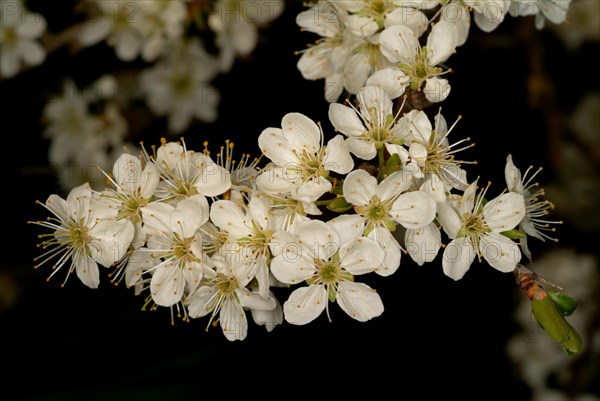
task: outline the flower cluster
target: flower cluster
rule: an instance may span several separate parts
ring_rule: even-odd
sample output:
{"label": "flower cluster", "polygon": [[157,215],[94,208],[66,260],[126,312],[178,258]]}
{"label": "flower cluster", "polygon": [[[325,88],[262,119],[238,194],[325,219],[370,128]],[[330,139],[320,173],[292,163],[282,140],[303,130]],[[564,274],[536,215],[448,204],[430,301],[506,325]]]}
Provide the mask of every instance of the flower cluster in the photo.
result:
{"label": "flower cluster", "polygon": [[[228,340],[244,340],[248,330],[247,310],[255,322],[270,331],[284,320],[295,325],[309,324],[335,303],[351,318],[365,322],[384,313],[382,296],[364,282],[362,275],[390,276],[399,270],[403,252],[419,265],[434,261],[440,255],[444,274],[457,281],[463,277],[476,258],[505,273],[512,272],[524,253],[531,258],[526,237],[546,238],[547,222],[541,219],[550,206],[525,172],[522,177],[509,155],[505,169],[507,188],[496,196],[490,195],[490,183],[479,188],[479,179],[468,179],[464,166],[476,163],[460,159],[458,153],[473,146],[468,138],[454,138],[459,117],[450,126],[440,111],[433,115],[423,110],[430,103],[443,101],[449,93],[449,83],[440,76],[449,71],[443,64],[467,38],[471,17],[482,30],[491,31],[507,14],[522,15],[519,7],[534,3],[522,1],[398,1],[321,1],[299,15],[297,25],[324,37],[304,52],[297,63],[302,74],[309,79],[326,78],[330,126],[325,128],[304,114],[294,112],[283,115],[280,126],[265,128],[257,139],[262,156],[252,161],[245,152],[237,164],[233,157],[233,143],[227,142],[213,158],[206,142],[202,151],[189,150],[185,142],[164,141],[150,152],[143,148],[139,155],[127,153],[117,158],[111,173],[105,173],[110,187],[96,192],[87,183],[72,190],[66,201],[53,194],[44,205],[52,215],[48,220],[32,222],[52,231],[41,236],[44,253],[36,260],[37,266],[53,265],[51,276],[66,269],[66,281],[73,270],[84,284],[95,289],[99,284],[99,264],[109,269],[112,283],[124,282],[146,297],[145,308],[168,308],[186,321],[209,315],[207,326],[219,324]],[[241,14],[245,22],[234,29],[228,20],[209,19],[224,55],[208,69],[202,59],[207,56],[196,41],[168,47],[187,54],[182,60],[166,58],[141,77],[154,112],[169,116],[173,129],[183,130],[193,116],[215,118],[204,101],[202,111],[186,107],[201,97],[193,88],[211,78],[215,71],[229,68],[231,54],[246,54],[255,41],[248,8]],[[148,57],[160,53],[166,40],[179,34],[173,21],[165,21],[158,9],[156,30],[110,24],[105,35],[120,55]],[[562,2],[556,1],[541,14],[553,22],[559,20]],[[336,103],[343,90],[352,96],[344,103]],[[135,51],[121,48],[135,36]],[[236,38],[233,42],[220,42],[226,34]],[[238,3],[221,1],[223,9]],[[458,13],[452,21],[447,15],[453,10]],[[273,6],[273,2],[257,2],[264,6]],[[492,5],[500,14],[489,14]]]}
{"label": "flower cluster", "polygon": [[[570,0],[404,0],[350,1],[333,0],[320,2],[298,16],[297,21],[302,28],[322,37],[304,51],[298,63],[298,67],[305,79],[325,79],[325,98],[330,102],[335,102],[344,91],[354,96],[365,84],[382,86],[393,99],[409,90],[423,92],[427,100],[434,103],[441,102],[449,95],[450,87],[448,80],[440,76],[452,71],[443,64],[467,39],[472,19],[482,31],[491,32],[502,22],[508,13],[513,16],[535,16],[536,27],[542,28],[546,19],[556,24],[565,22]],[[419,40],[426,34],[426,40]]]}

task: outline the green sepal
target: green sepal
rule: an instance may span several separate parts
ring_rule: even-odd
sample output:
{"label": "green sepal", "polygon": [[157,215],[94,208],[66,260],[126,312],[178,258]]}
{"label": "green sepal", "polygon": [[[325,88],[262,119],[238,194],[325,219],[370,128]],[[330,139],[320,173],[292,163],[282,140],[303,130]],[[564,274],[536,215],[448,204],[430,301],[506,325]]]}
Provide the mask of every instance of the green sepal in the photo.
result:
{"label": "green sepal", "polygon": [[379,183],[385,179],[385,178],[393,173],[402,169],[402,162],[398,154],[392,154],[388,159],[385,165],[381,168],[377,177]]}
{"label": "green sepal", "polygon": [[329,285],[328,288],[328,298],[330,302],[335,302],[337,294],[333,285]]}
{"label": "green sepal", "polygon": [[511,230],[502,232],[500,234],[505,236],[510,239],[516,240],[521,238],[525,238],[526,236],[526,234],[516,228]]}
{"label": "green sepal", "polygon": [[338,180],[336,186],[333,187],[331,191],[333,194],[338,195],[343,195],[343,182],[340,182],[340,180]]}
{"label": "green sepal", "polygon": [[553,291],[547,291],[558,310],[565,316],[570,316],[574,312],[577,307],[577,302],[572,298],[566,294],[561,292]]}
{"label": "green sepal", "polygon": [[326,208],[334,212],[341,213],[343,213],[353,208],[353,205],[348,203],[344,198],[340,196],[341,197],[337,197],[329,202],[326,206]]}

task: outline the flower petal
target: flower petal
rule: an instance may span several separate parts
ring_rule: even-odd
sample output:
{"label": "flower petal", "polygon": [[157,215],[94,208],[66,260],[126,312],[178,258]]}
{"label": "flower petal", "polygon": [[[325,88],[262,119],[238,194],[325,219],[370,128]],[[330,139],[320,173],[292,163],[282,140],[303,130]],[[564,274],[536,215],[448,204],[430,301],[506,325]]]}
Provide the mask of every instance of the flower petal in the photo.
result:
{"label": "flower petal", "polygon": [[338,284],[337,301],[341,309],[351,317],[359,321],[364,322],[381,315],[384,311],[384,307],[380,297],[375,290],[365,284],[347,281],[343,281]]}
{"label": "flower petal", "polygon": [[434,25],[427,39],[427,50],[429,54],[429,63],[432,67],[447,60],[450,55],[454,52],[458,41],[458,33],[454,24],[446,21],[442,18],[439,22]]}
{"label": "flower petal", "polygon": [[423,91],[425,95],[426,99],[433,103],[437,103],[442,101],[446,99],[450,93],[451,87],[447,79],[439,78],[434,76],[426,80],[426,84]]}
{"label": "flower petal", "polygon": [[296,156],[287,142],[287,140],[284,136],[282,130],[278,128],[266,128],[260,133],[258,140],[258,144],[263,154],[275,163],[281,166],[285,166],[286,164],[294,162],[297,163],[298,161]]}
{"label": "flower petal", "polygon": [[378,269],[383,262],[384,258],[384,252],[376,242],[368,238],[358,238],[356,240],[346,243],[341,247],[339,252],[340,258],[340,267],[354,275],[358,275],[372,272]]}
{"label": "flower petal", "polygon": [[366,86],[375,86],[383,89],[391,99],[395,99],[401,96],[410,82],[410,78],[405,75],[400,69],[394,68],[384,68],[371,75],[366,82]]}
{"label": "flower petal", "polygon": [[235,290],[235,294],[236,294],[241,306],[254,310],[271,310],[275,308],[276,304],[275,298],[269,294],[266,298],[264,298],[256,292],[252,292],[244,288],[239,288]]}
{"label": "flower petal", "polygon": [[491,232],[484,234],[480,237],[480,252],[488,263],[493,267],[502,272],[508,273],[513,271],[521,259],[521,252],[517,243],[498,233]]}
{"label": "flower petal", "polygon": [[524,190],[522,182],[522,178],[520,170],[515,166],[512,160],[512,156],[508,154],[507,161],[505,167],[505,178],[508,190],[511,192],[515,192],[524,195]]}
{"label": "flower petal", "polygon": [[75,270],[77,276],[81,281],[81,282],[90,288],[94,289],[98,288],[100,280],[99,277],[99,271],[97,263],[90,257],[83,252],[79,252],[74,255]]}
{"label": "flower petal", "polygon": [[416,230],[410,229],[406,229],[405,242],[406,250],[415,262],[421,266],[426,262],[430,262],[435,259],[441,246],[441,234],[435,223],[431,223]]}
{"label": "flower petal", "polygon": [[292,149],[300,153],[304,150],[311,154],[315,153],[320,149],[321,134],[320,130],[316,123],[306,116],[300,113],[288,113],[283,118],[281,123],[282,129],[282,134]]}
{"label": "flower petal", "polygon": [[243,340],[246,338],[247,334],[248,325],[245,313],[240,304],[232,299],[229,298],[224,300],[219,316],[219,320],[224,336],[230,341]]}
{"label": "flower petal", "polygon": [[218,200],[212,204],[210,211],[210,217],[212,222],[222,230],[227,232],[237,238],[241,238],[251,236],[253,232],[251,220],[246,217],[244,212],[234,203],[228,200]]}
{"label": "flower petal", "polygon": [[325,169],[341,174],[346,174],[350,172],[354,166],[354,162],[349,152],[343,137],[342,135],[336,135],[333,139],[329,140],[327,144],[324,157],[322,163]]}
{"label": "flower petal", "polygon": [[404,25],[394,25],[387,28],[381,33],[379,40],[381,53],[390,61],[394,63],[400,63],[413,64],[416,56],[419,51],[420,47],[416,33],[410,28]]}
{"label": "flower petal", "polygon": [[362,169],[358,169],[348,174],[345,179],[343,185],[343,195],[347,202],[356,206],[364,206],[369,204],[377,189],[377,179]]}
{"label": "flower petal", "polygon": [[209,207],[206,198],[202,195],[194,195],[194,196],[181,200],[173,211],[170,216],[170,226],[172,231],[180,234],[182,238],[188,238],[193,237],[202,224],[208,221],[209,215]]}
{"label": "flower petal", "polygon": [[170,307],[180,301],[183,295],[183,291],[185,286],[185,281],[181,270],[173,262],[165,262],[162,266],[158,266],[154,271],[151,281],[150,286],[153,301],[160,306]]}
{"label": "flower petal", "polygon": [[436,203],[428,194],[418,191],[401,194],[392,206],[389,212],[390,216],[396,221],[405,227],[416,229],[424,226],[432,222],[436,214]]}
{"label": "flower petal", "polygon": [[384,258],[380,266],[375,272],[381,276],[388,276],[394,273],[399,268],[401,259],[401,248],[399,243],[385,226],[381,226],[377,225],[368,235],[368,237],[376,242],[384,252]]}
{"label": "flower petal", "polygon": [[326,307],[328,301],[327,296],[327,292],[323,285],[311,285],[309,286],[296,289],[290,296],[283,306],[285,320],[289,323],[297,325],[303,325],[312,321],[318,317]]}
{"label": "flower petal", "polygon": [[526,209],[523,196],[514,192],[511,192],[500,195],[486,204],[483,209],[483,213],[482,214],[487,225],[492,231],[497,232],[509,231],[518,225],[525,216]]}
{"label": "flower petal", "polygon": [[448,244],[444,252],[442,263],[444,273],[449,277],[456,281],[462,278],[469,269],[475,257],[475,250],[471,242],[468,237],[460,237],[462,238],[455,239]]}
{"label": "flower petal", "polygon": [[189,316],[193,318],[197,318],[205,316],[213,310],[217,302],[216,298],[218,294],[218,290],[215,286],[202,285],[189,297],[189,303],[187,307]]}
{"label": "flower petal", "polygon": [[365,225],[365,218],[356,214],[343,214],[328,221],[327,224],[333,228],[338,234],[340,238],[341,244],[345,244],[355,240],[361,237],[364,231]]}
{"label": "flower petal", "polygon": [[329,106],[328,116],[332,124],[336,130],[348,136],[360,136],[365,129],[364,125],[356,113],[352,108],[336,103],[334,103]]}
{"label": "flower petal", "polygon": [[324,222],[316,220],[310,220],[312,221],[301,222],[295,229],[295,234],[298,238],[298,243],[310,251],[309,257],[315,259],[328,260],[339,250],[340,242],[339,236],[335,230]]}

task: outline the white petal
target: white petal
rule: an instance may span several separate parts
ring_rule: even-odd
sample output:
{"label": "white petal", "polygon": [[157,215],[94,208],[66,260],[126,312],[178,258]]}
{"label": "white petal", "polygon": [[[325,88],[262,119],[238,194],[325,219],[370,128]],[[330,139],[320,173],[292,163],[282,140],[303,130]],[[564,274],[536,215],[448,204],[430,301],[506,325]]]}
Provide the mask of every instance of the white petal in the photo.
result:
{"label": "white petal", "polygon": [[427,29],[429,21],[427,17],[422,12],[411,7],[399,7],[386,14],[385,15],[384,25],[386,28],[395,25],[404,25],[410,28],[420,37]]}
{"label": "white petal", "polygon": [[341,247],[339,252],[340,258],[340,266],[349,272],[354,275],[358,275],[372,272],[378,269],[383,262],[384,258],[384,252],[376,242],[368,238],[358,238],[356,240],[346,243]]}
{"label": "white petal", "polygon": [[230,172],[213,162],[210,158],[199,154],[197,156],[203,159],[199,164],[198,167],[200,171],[200,176],[194,185],[198,192],[207,196],[215,196],[225,193],[231,186]]}
{"label": "white petal", "polygon": [[342,174],[346,174],[350,172],[354,166],[354,162],[349,152],[342,135],[337,135],[328,142],[322,164],[327,170]]}
{"label": "white petal", "polygon": [[151,253],[144,250],[134,252],[129,258],[127,266],[125,272],[125,282],[127,287],[131,287],[137,284],[141,278],[143,273],[151,267],[156,264],[156,259],[152,258]]}
{"label": "white petal", "polygon": [[211,312],[214,308],[216,304],[216,298],[218,291],[217,287],[209,286],[200,286],[189,298],[188,312],[190,317],[194,318],[198,318],[206,315]]}
{"label": "white petal", "polygon": [[485,205],[483,209],[483,216],[486,223],[491,230],[495,232],[501,232],[510,230],[517,226],[525,216],[525,206],[523,196],[513,192],[503,194],[492,200]]}
{"label": "white petal", "polygon": [[81,280],[81,282],[90,288],[94,289],[98,288],[100,280],[99,277],[99,270],[97,264],[93,259],[89,257],[83,252],[78,252],[74,257],[75,269],[77,277]]}
{"label": "white petal", "polygon": [[183,148],[180,144],[174,142],[170,142],[160,146],[157,151],[156,162],[155,162],[158,167],[162,169],[175,170],[183,158],[184,153]]}
{"label": "white petal", "polygon": [[454,207],[447,203],[439,203],[437,206],[438,218],[444,230],[448,236],[452,239],[456,238],[456,236],[459,232],[462,227],[462,220],[458,211]]}
{"label": "white petal", "polygon": [[437,103],[442,101],[446,99],[450,92],[451,87],[448,80],[441,78],[435,77],[431,77],[426,80],[426,84],[423,91],[427,100],[433,103]]}
{"label": "white petal", "polygon": [[409,153],[412,159],[416,161],[419,166],[425,166],[426,160],[427,162],[428,152],[426,147],[420,143],[416,142],[411,142],[409,149]]}
{"label": "white petal", "polygon": [[160,180],[160,175],[159,171],[157,167],[154,163],[149,162],[146,166],[142,172],[138,186],[142,198],[147,199],[151,198],[154,194]]}
{"label": "white petal", "polygon": [[346,144],[350,152],[359,158],[365,160],[371,160],[377,155],[377,151],[374,142],[361,139],[354,137],[350,137],[346,140]]}
{"label": "white petal", "polygon": [[82,29],[79,34],[79,39],[82,44],[86,46],[90,46],[95,44],[106,38],[109,33],[112,26],[112,22],[110,18],[100,18],[93,22],[84,25]]}
{"label": "white petal", "polygon": [[508,190],[512,192],[523,194],[524,190],[522,183],[522,178],[520,170],[515,166],[512,160],[512,156],[508,154],[507,161],[505,167],[505,178]]}
{"label": "white petal", "polygon": [[340,307],[351,317],[359,321],[364,322],[381,315],[384,310],[383,304],[377,292],[365,284],[346,281],[342,281],[338,285],[337,301]]}
{"label": "white petal", "polygon": [[170,220],[170,216],[174,209],[173,206],[160,202],[152,202],[141,209],[143,221],[145,226],[154,230],[164,232],[171,232]]}
{"label": "white petal", "polygon": [[431,175],[429,179],[428,179],[420,186],[419,191],[426,193],[434,199],[438,203],[442,203],[446,201],[446,189],[444,184],[440,178],[436,175]]}
{"label": "white petal", "polygon": [[300,201],[304,203],[311,203],[319,199],[322,195],[331,190],[332,186],[330,181],[321,176],[316,179],[312,179],[306,182],[301,184],[293,190],[291,194],[293,198]]}
{"label": "white petal", "polygon": [[429,62],[432,67],[447,60],[450,55],[454,52],[458,41],[458,34],[455,25],[442,19],[434,25],[427,39],[427,48],[429,55]]}
{"label": "white petal", "polygon": [[355,214],[343,214],[327,222],[338,234],[340,238],[341,244],[345,244],[362,237],[365,226],[365,220],[362,216]]}
{"label": "white petal", "polygon": [[430,262],[434,260],[441,246],[441,234],[435,223],[431,223],[423,227],[415,230],[411,229],[407,229],[405,239],[406,250],[417,264],[422,265],[426,262]]}
{"label": "white petal", "polygon": [[194,196],[181,200],[173,211],[170,216],[170,226],[172,231],[180,234],[182,238],[188,238],[193,237],[202,224],[208,221],[209,213],[209,207],[206,198],[202,195],[194,195]]}
{"label": "white petal", "polygon": [[128,195],[133,195],[137,186],[139,183],[140,177],[142,170],[142,165],[139,158],[124,152],[116,161],[113,167],[113,177],[118,186]]}
{"label": "white petal", "polygon": [[458,203],[460,213],[464,215],[466,213],[473,211],[475,199],[477,191],[477,180],[470,184],[468,188],[465,190]]}
{"label": "white petal", "polygon": [[244,288],[242,289],[236,289],[235,292],[240,303],[243,307],[248,308],[254,310],[271,310],[275,308],[276,304],[275,298],[270,295],[268,295],[266,299],[257,293],[252,292]]}
{"label": "white petal", "polygon": [[396,221],[405,227],[416,229],[424,226],[432,222],[436,214],[436,202],[428,195],[419,191],[406,193],[399,196],[392,206],[389,212],[391,217]]}
{"label": "white petal", "polygon": [[357,36],[366,38],[371,36],[378,31],[379,28],[377,23],[374,19],[353,14],[346,17],[344,20],[346,27],[352,34]]}
{"label": "white petal", "polygon": [[258,139],[258,144],[263,154],[275,163],[281,166],[284,166],[289,163],[293,162],[297,163],[297,159],[286,139],[283,134],[281,129],[277,128],[265,128],[260,135]]}
{"label": "white petal", "polygon": [[296,242],[285,244],[280,245],[282,251],[281,255],[275,257],[271,263],[271,271],[277,280],[287,284],[296,284],[311,278],[316,272],[316,267],[310,255],[305,249]]}
{"label": "white petal", "polygon": [[138,32],[131,29],[124,29],[119,35],[117,41],[115,50],[118,58],[123,61],[133,61],[138,55],[141,49],[142,38],[140,37]]}
{"label": "white petal", "polygon": [[271,310],[258,310],[252,309],[251,312],[254,322],[259,325],[264,325],[268,332],[270,332],[278,325],[283,324],[283,310],[279,302],[278,303],[276,299],[276,307]]}
{"label": "white petal", "polygon": [[226,299],[223,303],[219,316],[219,320],[224,336],[230,341],[243,340],[246,338],[248,326],[246,317],[244,311],[239,303],[231,299]]}
{"label": "white petal", "polygon": [[375,193],[381,201],[387,201],[396,197],[409,188],[413,182],[413,176],[405,168],[400,171],[394,172],[385,178],[377,187]]}
{"label": "white petal", "polygon": [[384,68],[371,75],[366,82],[366,85],[379,87],[383,89],[391,99],[395,99],[401,96],[404,92],[410,81],[410,78],[405,75],[400,69],[394,68]]}
{"label": "white petal", "polygon": [[155,269],[151,280],[150,287],[153,301],[158,305],[168,307],[173,305],[180,301],[183,295],[183,291],[185,286],[185,281],[182,272],[175,264],[169,262],[160,266]]}
{"label": "white petal", "polygon": [[366,86],[361,89],[357,96],[360,106],[360,110],[362,115],[365,120],[370,121],[372,126],[381,127],[387,126],[387,118],[393,114],[393,103],[390,99],[385,90],[380,87],[374,86]]}
{"label": "white petal", "polygon": [[45,60],[46,54],[44,49],[39,43],[35,42],[21,42],[19,45],[19,51],[23,57],[23,61],[28,65],[32,66],[36,66],[40,64]]}
{"label": "white petal", "polygon": [[210,211],[210,217],[212,222],[222,230],[227,232],[238,238],[242,238],[252,235],[253,231],[250,219],[248,219],[243,211],[234,203],[228,200],[218,200],[212,204]]}
{"label": "white petal", "polygon": [[281,167],[275,167],[274,165],[270,165],[257,177],[256,184],[261,191],[272,194],[285,194],[289,193],[300,185],[301,181],[300,182],[301,177],[297,174],[293,168]]}
{"label": "white petal", "polygon": [[433,127],[426,114],[422,111],[414,111],[406,114],[401,120],[407,120],[411,139],[423,143],[428,143],[432,134]]}
{"label": "white petal", "polygon": [[342,72],[327,75],[325,79],[325,99],[330,103],[337,102],[344,89],[344,78]]}
{"label": "white petal", "polygon": [[512,272],[521,259],[521,252],[517,243],[500,234],[492,232],[493,233],[487,233],[481,236],[479,245],[481,254],[490,265],[500,271],[505,273]]}
{"label": "white petal", "polygon": [[66,199],[69,210],[72,215],[78,220],[85,217],[88,213],[90,202],[92,195],[91,188],[88,183],[79,186],[72,189]]}
{"label": "white petal", "polygon": [[298,14],[296,18],[296,24],[300,27],[307,31],[312,32],[324,37],[333,37],[338,34],[340,31],[339,21],[337,21],[336,11],[330,3],[319,2],[317,5],[309,9]]}
{"label": "white petal", "polygon": [[335,230],[324,222],[316,220],[310,220],[312,221],[301,222],[295,229],[295,235],[298,237],[299,243],[310,250],[310,257],[314,259],[328,260],[339,250],[340,242],[339,236]]}
{"label": "white petal", "polygon": [[[24,37],[29,39],[38,38],[45,31],[47,26],[46,19],[41,15],[37,13],[28,12],[21,15],[20,23],[16,25],[16,30],[19,36]],[[2,21],[4,24],[5,20]]]}
{"label": "white petal", "polygon": [[97,262],[106,267],[110,266],[121,259],[125,254],[129,248],[135,232],[135,228],[131,221],[124,220],[114,221],[105,220],[97,223],[89,232],[90,237],[94,239],[90,247],[90,251],[94,253],[90,256]]}
{"label": "white petal", "polygon": [[320,139],[321,137],[320,130],[316,123],[301,113],[288,113],[283,118],[281,123],[283,136],[292,148],[299,152],[305,150],[310,154],[316,153],[320,147]]}
{"label": "white petal", "polygon": [[297,325],[303,325],[312,321],[318,317],[326,307],[328,301],[327,296],[327,292],[323,285],[309,285],[311,286],[299,288],[293,292],[283,306],[285,320],[289,323]]}
{"label": "white petal", "polygon": [[350,57],[344,67],[344,77],[345,87],[350,94],[357,94],[364,85],[370,74],[371,68],[367,55],[362,53],[356,53]]}
{"label": "white petal", "polygon": [[373,196],[376,192],[377,186],[377,179],[362,169],[358,169],[348,174],[345,179],[343,185],[343,195],[347,202],[356,206],[364,206],[369,204]]}
{"label": "white petal", "polygon": [[455,280],[460,280],[469,269],[475,257],[475,250],[470,240],[466,237],[460,237],[462,238],[455,239],[448,244],[444,252],[442,264],[444,273],[449,277]]}
{"label": "white petal", "polygon": [[483,13],[479,12],[474,12],[474,20],[477,25],[482,31],[486,32],[490,32],[496,29],[499,24],[503,21],[505,15],[501,12],[502,7],[497,7],[495,3],[499,3],[493,0],[491,1],[487,0],[490,1],[483,4],[489,4],[489,6],[484,7]]}
{"label": "white petal", "polygon": [[253,221],[257,223],[263,230],[268,228],[270,226],[271,214],[271,203],[268,197],[257,193],[252,196],[252,197],[247,207],[250,215]]}
{"label": "white petal", "polygon": [[419,51],[420,47],[416,33],[409,27],[402,25],[394,25],[384,30],[380,36],[380,50],[385,57],[392,62],[396,63],[400,62],[403,63],[412,64],[416,56]]}
{"label": "white petal", "polygon": [[354,110],[352,108],[339,104],[335,103],[330,105],[328,115],[332,124],[336,130],[348,136],[360,136],[365,129],[364,125]]}
{"label": "white petal", "polygon": [[373,239],[380,247],[384,252],[384,258],[382,263],[376,271],[377,274],[381,276],[388,276],[394,273],[399,268],[401,259],[401,248],[398,242],[386,227],[378,225],[375,229],[368,234],[368,238]]}

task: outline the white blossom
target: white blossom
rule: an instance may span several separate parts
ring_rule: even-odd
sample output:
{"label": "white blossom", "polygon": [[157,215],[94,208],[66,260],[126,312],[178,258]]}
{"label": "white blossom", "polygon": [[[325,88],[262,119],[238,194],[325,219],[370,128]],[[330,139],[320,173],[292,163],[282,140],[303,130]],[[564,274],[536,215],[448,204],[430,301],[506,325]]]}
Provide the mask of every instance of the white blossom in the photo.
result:
{"label": "white blossom", "polygon": [[166,116],[168,120],[168,128],[170,132],[177,133],[186,129],[194,118],[207,122],[213,122],[217,117],[217,107],[220,97],[218,91],[208,83],[217,73],[216,65],[213,59],[203,48],[199,40],[192,38],[184,44],[174,47],[168,57],[158,63],[150,69],[143,71],[140,78],[140,89],[145,94],[148,105],[153,112],[159,116]]}
{"label": "white blossom", "polygon": [[323,134],[321,128],[307,117],[299,113],[289,113],[282,118],[281,128],[266,128],[260,135],[258,139],[259,146],[265,156],[273,162],[257,177],[257,187],[266,193],[277,194],[291,193],[292,198],[299,200],[308,205],[315,201],[332,188],[332,183],[328,180],[330,171],[342,174],[348,173],[355,166],[342,136],[338,135],[329,141],[326,146],[323,146]]}
{"label": "white blossom", "polygon": [[366,321],[380,315],[384,309],[379,295],[367,285],[354,282],[354,276],[374,271],[381,264],[384,254],[381,248],[373,241],[367,238],[360,238],[347,242],[342,242],[337,232],[323,221],[307,221],[298,225],[293,234],[286,232],[278,232],[280,243],[284,246],[272,261],[271,268],[274,276],[283,283],[294,284],[306,281],[308,285],[295,289],[283,306],[285,320],[292,324],[301,325],[306,324],[315,319],[326,309],[329,318],[328,302],[336,302],[351,317],[359,321]]}
{"label": "white blossom", "polygon": [[456,26],[443,20],[434,25],[428,37],[426,46],[422,48],[415,33],[408,27],[401,25],[395,25],[385,29],[381,34],[379,41],[382,55],[397,66],[382,69],[371,76],[366,85],[377,85],[382,87],[392,98],[396,98],[403,94],[406,88],[410,85],[411,89],[419,91],[423,90],[427,99],[432,102],[441,102],[449,95],[450,87],[447,80],[439,77],[446,72],[437,65],[447,60],[454,51],[458,43],[458,36]]}
{"label": "white blossom", "polygon": [[116,2],[96,1],[90,4],[95,7],[92,19],[86,23],[80,34],[80,42],[85,46],[90,46],[104,40],[114,48],[118,58],[124,61],[132,61],[141,55],[145,61],[154,61],[171,46],[183,37],[183,24],[187,14],[185,1],[175,0],[149,1],[133,0],[125,2]]}
{"label": "white blossom", "polygon": [[[548,234],[557,231],[551,225],[556,224],[560,224],[563,222],[545,219],[549,212],[554,206],[550,201],[539,199],[546,194],[543,189],[539,188],[539,183],[532,181],[542,169],[541,168],[529,175],[533,168],[531,165],[522,176],[519,169],[514,165],[511,155],[508,155],[505,169],[505,177],[507,185],[509,191],[522,195],[525,203],[525,214],[518,227],[520,230],[528,236],[534,237],[542,241],[549,239],[553,241],[559,241]],[[527,243],[527,237],[520,238],[521,248],[529,260],[533,259]]]}
{"label": "white blossom", "polygon": [[267,311],[274,310],[277,304],[275,298],[270,294],[265,298],[257,293],[251,291],[246,288],[250,280],[244,265],[239,263],[239,259],[233,253],[223,254],[219,253],[213,256],[212,261],[216,268],[216,276],[200,287],[189,297],[188,308],[190,317],[197,318],[211,314],[207,327],[208,328],[218,314],[218,321],[225,336],[229,341],[244,340],[247,335],[248,324],[244,307],[253,311]]}
{"label": "white blossom", "polygon": [[184,292],[193,293],[199,285],[206,271],[210,274],[212,265],[203,248],[202,236],[199,230],[200,226],[208,220],[209,214],[209,207],[204,195],[195,195],[178,202],[176,207],[160,202],[152,202],[141,209],[145,229],[147,233],[147,243],[145,248],[140,248],[139,252],[148,252],[158,263],[151,268],[152,276],[150,287],[152,299],[157,305],[169,307],[174,305],[183,300]]}
{"label": "white blossom", "polygon": [[565,22],[571,1],[572,0],[512,0],[510,6],[509,11],[512,16],[535,16],[535,25],[537,29],[541,29],[544,27],[546,19],[555,24],[561,24]]}
{"label": "white blossom", "polygon": [[248,0],[244,1],[234,0],[219,0],[214,5],[214,12],[208,16],[208,27],[217,34],[215,42],[219,50],[219,67],[222,72],[228,72],[231,68],[236,56],[247,56],[255,49],[258,39],[258,33],[257,26],[267,23],[275,19],[283,12],[284,4],[283,0]]}
{"label": "white blossom", "polygon": [[[435,217],[436,211],[436,202],[427,194],[420,191],[406,192],[412,184],[412,177],[405,170],[393,173],[378,184],[377,179],[363,170],[356,170],[347,175],[343,185],[343,194],[346,201],[354,206],[357,215],[346,215],[338,217],[333,220],[339,232],[353,232],[352,227],[357,227],[360,233],[373,240],[384,250],[385,256],[382,262],[375,271],[382,276],[392,275],[398,269],[401,259],[401,246],[391,232],[395,231],[397,222],[407,229],[406,235],[414,243],[424,247],[431,248],[437,244],[427,242],[422,244],[417,239],[414,230],[419,230],[429,225]],[[430,237],[423,236],[423,241],[429,241]]]}
{"label": "white blossom", "polygon": [[501,233],[512,229],[517,226],[525,215],[525,206],[523,196],[513,192],[500,195],[484,204],[484,198],[488,187],[476,196],[477,182],[475,180],[465,191],[456,203],[438,203],[438,217],[446,233],[452,240],[445,248],[442,265],[445,274],[455,280],[461,279],[470,267],[476,255],[481,259],[485,259],[491,266],[502,272],[512,272],[521,258],[521,253],[517,245]]}
{"label": "white blossom", "polygon": [[63,286],[73,271],[84,284],[91,288],[97,288],[100,282],[98,264],[108,267],[122,258],[129,246],[134,234],[134,227],[130,222],[116,220],[116,210],[110,207],[107,201],[95,198],[89,184],[86,183],[71,190],[66,200],[56,195],[51,195],[43,206],[53,214],[48,220],[31,222],[50,229],[54,231],[39,237],[46,238],[40,245],[45,252],[34,260],[38,262],[36,268],[54,260],[53,271],[48,280],[64,266],[68,265],[68,270]]}
{"label": "white blossom", "polygon": [[31,66],[36,66],[42,64],[46,57],[46,51],[37,40],[46,30],[46,20],[42,15],[28,11],[24,6],[22,2],[10,2],[6,1],[0,9],[0,75],[6,78],[10,78],[16,75],[24,65]]}

